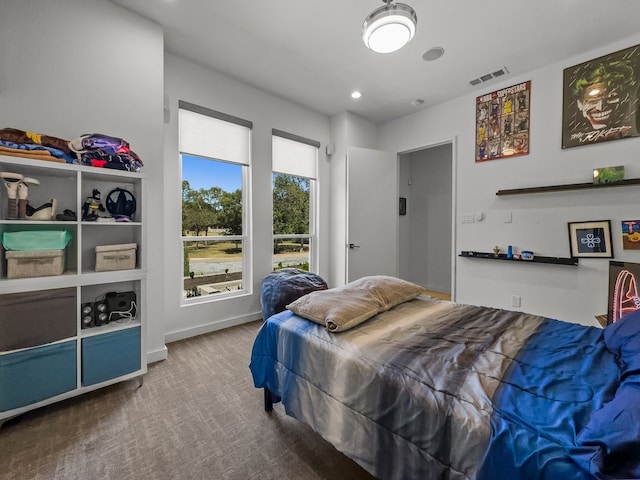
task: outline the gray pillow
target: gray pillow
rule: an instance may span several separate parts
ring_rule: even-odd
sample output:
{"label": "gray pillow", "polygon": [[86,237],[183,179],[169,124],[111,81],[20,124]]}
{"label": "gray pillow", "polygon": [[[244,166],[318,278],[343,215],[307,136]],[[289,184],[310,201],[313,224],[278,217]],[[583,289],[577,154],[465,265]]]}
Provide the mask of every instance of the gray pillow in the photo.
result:
{"label": "gray pillow", "polygon": [[414,299],[424,291],[423,287],[395,277],[378,275],[364,277],[343,286],[321,291],[315,291],[307,294],[290,303],[287,308],[300,316],[324,326],[331,332],[339,332],[347,330],[382,312],[386,311],[401,303]]}

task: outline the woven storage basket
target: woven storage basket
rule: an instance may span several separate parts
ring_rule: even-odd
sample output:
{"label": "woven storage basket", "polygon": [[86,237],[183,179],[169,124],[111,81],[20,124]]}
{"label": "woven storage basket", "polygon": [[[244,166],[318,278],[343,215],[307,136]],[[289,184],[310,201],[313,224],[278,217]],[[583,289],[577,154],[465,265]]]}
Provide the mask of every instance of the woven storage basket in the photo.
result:
{"label": "woven storage basket", "polygon": [[5,251],[7,262],[7,279],[61,275],[65,269],[65,250],[61,250]]}
{"label": "woven storage basket", "polygon": [[95,246],[96,256],[96,271],[107,271],[136,269],[136,257],[137,243],[131,243],[129,244],[122,244]]}

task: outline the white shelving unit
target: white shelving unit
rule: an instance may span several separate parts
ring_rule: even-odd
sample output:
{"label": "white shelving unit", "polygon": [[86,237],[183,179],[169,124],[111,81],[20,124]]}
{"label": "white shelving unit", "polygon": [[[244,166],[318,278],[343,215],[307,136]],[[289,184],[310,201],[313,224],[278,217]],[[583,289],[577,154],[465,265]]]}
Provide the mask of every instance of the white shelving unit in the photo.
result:
{"label": "white shelving unit", "polygon": [[[73,238],[66,249],[65,270],[62,275],[8,279],[5,252],[1,247],[0,272],[0,425],[7,419],[31,410],[121,381],[139,377],[146,373],[145,322],[146,282],[146,230],[144,224],[145,174],[6,156],[0,156],[0,171],[17,173],[39,180],[40,185],[29,188],[29,204],[36,207],[53,198],[57,200],[57,214],[67,209],[76,212],[76,221],[6,220],[8,197],[4,185],[0,185],[0,239],[3,233],[34,230],[68,230]],[[106,197],[115,187],[129,190],[136,198],[137,207],[132,222],[82,222],[82,206],[94,189],[98,189],[106,207]],[[82,304],[100,302],[108,292],[136,292],[136,318],[111,322],[101,326],[82,328],[81,311]],[[96,245],[137,244],[135,269],[100,272],[95,271]],[[58,330],[48,333],[47,302],[57,305]],[[26,314],[21,315],[23,303]],[[33,315],[34,307],[39,313]]]}

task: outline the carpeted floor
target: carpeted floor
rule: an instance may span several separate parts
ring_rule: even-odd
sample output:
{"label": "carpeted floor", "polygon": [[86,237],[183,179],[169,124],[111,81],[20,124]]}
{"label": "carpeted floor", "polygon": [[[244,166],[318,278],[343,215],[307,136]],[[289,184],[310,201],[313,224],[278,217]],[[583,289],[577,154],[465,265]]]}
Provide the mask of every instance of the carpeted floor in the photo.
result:
{"label": "carpeted floor", "polygon": [[252,342],[261,322],[247,324],[170,344],[168,360],[151,365],[141,388],[137,380],[125,382],[31,412],[5,423],[0,430],[0,477],[4,480],[86,480],[171,479],[252,480],[373,479],[370,475],[323,440],[308,427],[285,415],[279,403],[270,414],[264,412],[262,391],[254,388],[248,367]]}

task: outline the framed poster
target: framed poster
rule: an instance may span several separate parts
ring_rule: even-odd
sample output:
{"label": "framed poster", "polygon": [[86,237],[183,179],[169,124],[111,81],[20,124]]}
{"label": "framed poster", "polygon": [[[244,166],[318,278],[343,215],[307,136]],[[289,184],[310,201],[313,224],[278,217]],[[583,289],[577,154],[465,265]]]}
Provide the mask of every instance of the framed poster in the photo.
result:
{"label": "framed poster", "polygon": [[571,253],[571,257],[596,258],[613,258],[611,228],[609,219],[599,221],[577,222],[568,223]]}
{"label": "framed poster", "polygon": [[475,161],[479,162],[521,155],[529,154],[530,99],[531,91],[531,80],[510,87],[477,97],[476,102],[476,132]]}
{"label": "framed poster", "polygon": [[638,288],[638,283],[640,280],[640,264],[628,262],[609,261],[609,270],[608,301],[607,324],[611,324],[618,321],[626,315],[640,309],[640,298]]}
{"label": "framed poster", "polygon": [[640,250],[640,220],[622,220],[621,223],[621,232],[623,249],[628,250]]}
{"label": "framed poster", "polygon": [[640,77],[640,45],[638,45],[564,69],[563,81],[562,148],[586,145],[640,135],[639,131],[640,113],[639,83]]}

